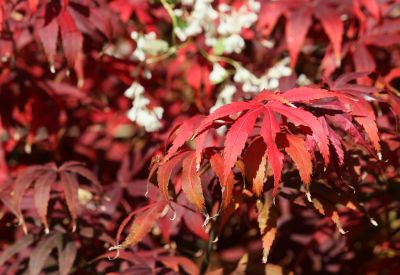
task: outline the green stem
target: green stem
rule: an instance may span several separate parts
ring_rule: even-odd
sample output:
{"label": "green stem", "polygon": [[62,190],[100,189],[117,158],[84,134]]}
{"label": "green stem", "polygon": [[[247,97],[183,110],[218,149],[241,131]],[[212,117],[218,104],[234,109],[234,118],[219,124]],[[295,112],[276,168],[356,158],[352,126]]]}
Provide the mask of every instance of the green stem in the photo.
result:
{"label": "green stem", "polygon": [[172,42],[172,43],[174,46],[176,45],[175,30],[177,28],[178,24],[176,17],[172,8],[170,4],[165,0],[160,0],[163,6],[164,7],[171,18],[172,22],[172,27],[173,27],[171,36]]}

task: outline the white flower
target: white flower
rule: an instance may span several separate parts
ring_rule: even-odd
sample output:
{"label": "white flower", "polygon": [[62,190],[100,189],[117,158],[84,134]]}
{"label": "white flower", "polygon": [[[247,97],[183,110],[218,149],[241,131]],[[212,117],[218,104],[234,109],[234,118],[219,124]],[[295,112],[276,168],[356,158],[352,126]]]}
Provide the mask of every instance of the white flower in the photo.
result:
{"label": "white flower", "polygon": [[257,13],[252,12],[253,8],[250,6],[254,6],[255,10],[258,2],[250,1],[249,0],[248,5],[244,5],[239,8],[239,10],[233,10],[229,15],[228,12],[230,10],[229,6],[225,8],[224,3],[218,7],[221,12],[220,17],[220,24],[218,27],[218,33],[225,36],[232,34],[239,34],[243,28],[249,28],[257,21],[258,17]]}
{"label": "white flower", "polygon": [[296,82],[298,85],[303,86],[309,85],[313,83],[307,78],[308,77],[304,74],[300,74]]}
{"label": "white flower", "polygon": [[153,32],[148,33],[144,35],[139,34],[136,32],[132,32],[131,34],[131,38],[136,41],[136,48],[132,55],[133,60],[138,60],[142,62],[146,59],[146,54],[155,55],[165,52],[168,50],[169,46],[167,42],[156,38],[156,34]]}
{"label": "white flower", "polygon": [[234,76],[234,81],[240,83],[247,82],[245,81],[250,81],[253,76],[248,70],[242,67],[239,67],[236,71],[235,75]]}
{"label": "white flower", "polygon": [[181,3],[184,5],[190,6],[193,5],[194,1],[195,0],[181,0]]}
{"label": "white flower", "polygon": [[133,99],[140,96],[144,93],[144,87],[137,82],[136,81],[131,84],[131,85],[124,93],[125,96],[129,98]]}
{"label": "white flower", "polygon": [[183,10],[181,9],[174,9],[173,11],[175,15],[176,16],[181,17],[183,14]]}
{"label": "white flower", "polygon": [[124,95],[129,98],[133,99],[132,108],[128,111],[127,115],[130,120],[135,122],[139,125],[145,128],[145,131],[150,132],[159,130],[162,126],[160,120],[163,114],[164,109],[160,107],[156,107],[152,109],[147,108],[147,106],[150,102],[150,100],[144,96],[144,87],[139,83],[135,81],[131,85],[125,92]]}
{"label": "white flower", "polygon": [[218,8],[219,12],[226,13],[231,10],[231,7],[228,5],[224,3],[220,4],[219,4]]}
{"label": "white flower", "polygon": [[213,68],[209,76],[210,81],[214,84],[217,84],[221,82],[228,76],[228,72],[218,63],[214,63]]}
{"label": "white flower", "polygon": [[236,53],[240,53],[244,47],[245,45],[244,39],[239,35],[237,34],[233,34],[228,37],[224,39],[224,52],[229,54],[234,52]]}

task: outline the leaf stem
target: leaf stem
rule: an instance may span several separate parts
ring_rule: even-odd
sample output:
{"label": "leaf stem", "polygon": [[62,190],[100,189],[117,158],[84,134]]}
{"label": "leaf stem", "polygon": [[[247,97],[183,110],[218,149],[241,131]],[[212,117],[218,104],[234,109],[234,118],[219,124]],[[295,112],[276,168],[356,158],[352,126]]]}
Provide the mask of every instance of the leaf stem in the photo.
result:
{"label": "leaf stem", "polygon": [[170,4],[165,0],[160,0],[160,1],[167,12],[171,18],[172,22],[172,29],[171,38],[173,46],[175,46],[176,45],[175,30],[177,28],[178,24],[176,17],[172,8]]}

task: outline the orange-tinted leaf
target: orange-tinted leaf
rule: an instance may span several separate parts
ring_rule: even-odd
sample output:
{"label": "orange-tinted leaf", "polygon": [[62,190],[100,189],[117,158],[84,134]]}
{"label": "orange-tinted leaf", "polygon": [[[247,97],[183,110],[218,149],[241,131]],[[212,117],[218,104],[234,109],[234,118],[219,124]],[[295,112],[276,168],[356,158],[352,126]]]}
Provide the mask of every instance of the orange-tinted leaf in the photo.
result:
{"label": "orange-tinted leaf", "polygon": [[158,186],[163,197],[165,201],[169,201],[169,196],[168,187],[170,178],[174,170],[181,162],[184,157],[187,156],[187,153],[182,153],[172,158],[165,163],[160,165],[158,168],[157,174],[157,178]]}
{"label": "orange-tinted leaf", "polygon": [[324,159],[325,165],[326,167],[329,162],[329,142],[324,130],[321,124],[317,118],[311,113],[306,111],[299,108],[294,108],[283,105],[277,102],[270,102],[266,105],[272,107],[274,111],[278,112],[285,116],[293,122],[296,126],[303,125],[308,126],[312,130],[314,139],[317,143],[320,151]]}
{"label": "orange-tinted leaf", "polygon": [[269,254],[272,245],[275,239],[277,228],[277,217],[278,217],[276,209],[273,204],[272,196],[269,192],[264,195],[264,201],[257,201],[258,221],[260,232],[262,236],[263,250],[263,263],[267,263]]}
{"label": "orange-tinted leaf", "polygon": [[182,168],[182,189],[186,196],[189,202],[196,206],[200,211],[205,211],[205,202],[202,189],[200,176],[196,169],[196,157],[194,152],[186,157],[183,161]]}
{"label": "orange-tinted leaf", "polygon": [[232,199],[234,184],[234,176],[232,170],[230,173],[226,182],[223,181],[224,161],[220,154],[216,153],[211,156],[210,161],[211,166],[213,170],[219,179],[222,191],[222,203],[221,208],[224,209],[229,205]]}
{"label": "orange-tinted leaf", "polygon": [[290,157],[291,157],[299,171],[301,179],[307,187],[307,191],[311,179],[312,169],[312,165],[311,156],[307,149],[306,145],[303,139],[299,137],[293,135],[287,134],[286,138],[288,142],[288,146],[284,149]]}
{"label": "orange-tinted leaf", "polygon": [[267,158],[267,154],[265,153],[262,157],[260,164],[257,171],[256,175],[253,179],[253,183],[252,188],[253,192],[258,196],[260,196],[262,193],[266,176]]}
{"label": "orange-tinted leaf", "polygon": [[356,117],[355,119],[364,129],[375,148],[378,153],[379,153],[381,149],[379,141],[380,141],[380,139],[378,133],[378,129],[375,121],[372,119],[368,117]]}
{"label": "orange-tinted leaf", "polygon": [[191,118],[184,121],[173,134],[175,137],[172,143],[172,146],[169,148],[164,160],[168,160],[169,159],[176,153],[178,149],[182,146],[193,136],[194,132],[194,131],[200,122],[204,117],[202,116],[195,116]]}
{"label": "orange-tinted leaf", "polygon": [[246,151],[243,156],[244,170],[245,177],[247,182],[251,182],[253,191],[258,195],[260,195],[262,191],[264,186],[266,167],[267,163],[266,162],[266,150],[267,148],[262,138],[257,138],[249,145]]}
{"label": "orange-tinted leaf", "polygon": [[195,275],[199,274],[199,272],[198,268],[192,261],[187,258],[179,256],[161,256],[163,257],[159,257],[159,262],[160,261],[166,266],[176,272],[180,272],[179,267],[181,267],[187,274],[191,274]]}
{"label": "orange-tinted leaf", "polygon": [[207,131],[204,131],[196,137],[194,141],[196,147],[195,150],[196,168],[197,172],[200,168],[201,163],[202,159],[202,153],[206,145],[206,141],[208,133]]}
{"label": "orange-tinted leaf", "polygon": [[147,234],[152,228],[160,216],[162,212],[166,205],[166,201],[161,201],[156,203],[146,210],[138,214],[135,218],[130,229],[130,231],[127,237],[122,244],[119,245],[113,248],[115,249],[122,249],[132,245],[135,245],[144,238]]}

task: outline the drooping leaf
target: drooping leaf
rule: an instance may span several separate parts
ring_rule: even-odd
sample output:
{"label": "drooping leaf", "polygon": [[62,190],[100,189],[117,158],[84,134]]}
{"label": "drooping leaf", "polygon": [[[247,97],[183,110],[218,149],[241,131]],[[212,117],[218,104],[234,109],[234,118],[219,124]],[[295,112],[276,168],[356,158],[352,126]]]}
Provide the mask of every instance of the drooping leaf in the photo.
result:
{"label": "drooping leaf", "polygon": [[172,158],[168,161],[165,163],[161,164],[158,168],[157,174],[157,178],[158,186],[163,197],[165,201],[169,201],[169,196],[168,187],[170,178],[174,170],[182,161],[187,155],[187,153],[182,153]]}
{"label": "drooping leaf", "polygon": [[59,170],[62,171],[64,170],[69,172],[74,173],[83,177],[90,181],[90,182],[100,189],[102,188],[102,187],[97,177],[91,170],[87,169],[84,165],[84,163],[78,162],[65,162],[64,164],[60,166]]}
{"label": "drooping leaf", "polygon": [[277,133],[280,133],[280,128],[275,116],[270,109],[266,109],[263,113],[264,114],[264,118],[261,125],[260,134],[264,141],[267,146],[267,152],[268,161],[274,173],[274,189],[273,194],[276,195],[281,177],[281,173],[283,166],[283,155],[278,148],[275,141]]}
{"label": "drooping leaf", "polygon": [[266,178],[266,168],[267,164],[266,147],[265,143],[262,138],[257,138],[252,142],[250,143],[247,149],[243,155],[244,171],[244,175],[246,179],[246,182],[252,183],[252,189],[254,193],[258,196],[260,195],[263,189]]}
{"label": "drooping leaf", "polygon": [[55,182],[57,175],[55,172],[50,170],[46,172],[37,179],[34,186],[34,198],[35,206],[38,212],[40,218],[45,227],[45,231],[48,233],[49,232],[47,220],[46,215],[47,217],[47,212],[48,204],[50,197],[51,184]]}
{"label": "drooping leaf", "polygon": [[341,56],[341,50],[342,38],[344,30],[343,23],[340,18],[340,14],[338,14],[334,8],[327,5],[321,4],[323,5],[318,5],[318,7],[314,9],[315,15],[320,21],[323,27],[325,32],[331,41],[335,55],[336,64],[340,64]]}
{"label": "drooping leaf", "polygon": [[59,27],[58,23],[57,18],[54,17],[48,24],[40,28],[38,32],[45,52],[49,61],[50,65],[50,69],[54,74],[55,70],[55,69],[54,65],[58,39],[59,31]]}
{"label": "drooping leaf", "polygon": [[294,135],[286,134],[286,138],[289,145],[284,149],[290,157],[291,157],[299,171],[302,182],[306,185],[306,189],[309,190],[308,184],[310,184],[312,171],[312,165],[311,156],[306,147],[305,143],[303,139]]}
{"label": "drooping leaf", "polygon": [[18,217],[21,223],[23,224],[24,220],[20,209],[21,207],[21,203],[23,196],[26,191],[42,174],[46,173],[47,169],[44,167],[38,165],[36,166],[32,166],[28,168],[18,175],[18,176],[15,183],[14,195],[13,199],[15,208],[18,212]]}
{"label": "drooping leaf", "polygon": [[247,139],[252,131],[257,118],[259,115],[261,110],[261,106],[252,110],[250,110],[236,120],[229,130],[226,136],[224,144],[224,182],[226,181],[229,175],[231,169],[234,165],[238,157],[241,153],[244,148]]}
{"label": "drooping leaf", "polygon": [[73,68],[80,52],[81,52],[83,44],[83,37],[81,33],[77,28],[75,23],[72,17],[67,10],[63,10],[58,17],[58,23],[60,28],[62,43],[63,48],[66,59],[68,63],[69,67]]}
{"label": "drooping leaf", "polygon": [[58,253],[59,271],[61,275],[66,275],[70,274],[74,262],[77,254],[77,249],[76,245],[72,242],[68,242],[64,249],[62,249],[61,244],[57,246],[58,250]]}
{"label": "drooping leaf", "polygon": [[75,231],[76,227],[77,211],[78,205],[79,207],[78,190],[79,186],[76,177],[68,172],[61,172],[60,175],[60,182],[63,188],[68,208],[72,218],[72,223],[73,227],[72,231]]}
{"label": "drooping leaf", "polygon": [[146,210],[136,215],[136,216],[131,226],[129,233],[127,237],[122,244],[116,246],[114,249],[122,249],[135,245],[144,238],[147,234],[152,228],[160,216],[162,212],[166,205],[166,201],[159,201]]}
{"label": "drooping leaf", "polygon": [[182,189],[186,196],[189,202],[193,204],[199,210],[203,212],[205,211],[205,202],[201,185],[201,180],[196,168],[196,156],[194,151],[188,155],[183,161],[182,168]]}
{"label": "drooping leaf", "polygon": [[231,202],[233,193],[234,183],[234,176],[232,172],[232,170],[230,173],[228,177],[227,181],[224,182],[224,178],[223,174],[224,168],[224,161],[221,155],[217,153],[216,153],[211,156],[210,161],[211,166],[213,170],[219,179],[222,191],[222,202],[221,209],[225,209]]}
{"label": "drooping leaf", "polygon": [[312,22],[311,10],[307,6],[299,8],[295,11],[290,12],[287,16],[287,22],[285,28],[286,43],[287,43],[291,59],[291,67],[295,66],[297,62],[298,56],[305,40],[306,35],[310,26]]}
{"label": "drooping leaf", "polygon": [[195,152],[196,166],[196,170],[199,171],[201,165],[202,157],[202,153],[206,145],[206,141],[208,133],[209,132],[205,131],[200,134],[194,139],[195,147]]}
{"label": "drooping leaf", "polygon": [[273,199],[271,193],[265,193],[263,201],[257,201],[258,221],[260,232],[262,237],[263,249],[263,260],[262,258],[263,263],[267,263],[270,250],[275,238],[277,230],[277,217],[278,217],[275,206],[273,204]]}
{"label": "drooping leaf", "polygon": [[202,116],[195,116],[191,118],[184,121],[177,129],[173,134],[175,135],[175,138],[173,139],[172,146],[169,148],[164,160],[167,160],[171,158],[184,143],[188,141],[193,135],[194,131],[198,125],[204,117]]}
{"label": "drooping leaf", "polygon": [[364,129],[370,139],[376,150],[379,153],[381,149],[380,142],[379,144],[380,139],[378,133],[378,129],[376,124],[375,121],[367,117],[356,117],[355,119]]}
{"label": "drooping leaf", "polygon": [[40,241],[32,252],[29,262],[29,274],[34,275],[39,275],[45,264],[51,252],[57,245],[60,240],[60,235],[58,234],[54,234]]}
{"label": "drooping leaf", "polygon": [[311,113],[298,108],[297,109],[285,106],[277,102],[272,102],[267,104],[275,110],[288,118],[296,125],[306,125],[311,129],[313,133],[313,137],[317,143],[324,160],[326,167],[329,162],[329,143],[328,138],[325,134],[321,124],[315,116]]}
{"label": "drooping leaf", "polygon": [[199,272],[198,268],[192,261],[187,258],[179,256],[163,256],[158,259],[163,263],[163,264],[174,271],[178,273],[179,271],[180,266],[187,274],[191,274],[195,275],[199,274]]}
{"label": "drooping leaf", "polygon": [[341,140],[340,136],[329,126],[325,118],[326,117],[320,117],[318,118],[321,123],[321,124],[329,138],[330,143],[334,149],[334,150],[339,162],[339,166],[343,165],[344,159],[344,152],[342,147]]}
{"label": "drooping leaf", "polygon": [[16,254],[23,250],[27,247],[32,244],[34,240],[34,236],[32,235],[26,235],[2,251],[1,255],[0,256],[0,266],[2,266],[10,259]]}

